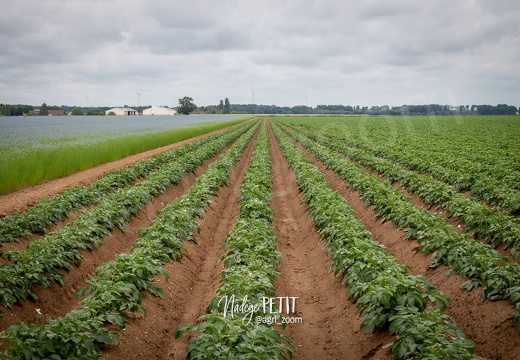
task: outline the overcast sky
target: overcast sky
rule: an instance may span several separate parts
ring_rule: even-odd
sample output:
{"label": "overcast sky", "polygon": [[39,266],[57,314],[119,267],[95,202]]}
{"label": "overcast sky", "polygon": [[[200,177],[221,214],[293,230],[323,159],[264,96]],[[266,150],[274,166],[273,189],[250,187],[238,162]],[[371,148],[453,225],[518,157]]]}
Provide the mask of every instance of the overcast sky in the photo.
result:
{"label": "overcast sky", "polygon": [[253,103],[259,104],[284,106],[330,104],[359,105],[392,105],[433,103],[459,105],[507,103],[520,106],[520,0],[362,0],[216,0],[1,0],[0,23],[0,103],[10,103],[90,106],[155,105],[177,106],[179,98],[190,95],[198,106],[218,103],[227,96],[231,103]]}

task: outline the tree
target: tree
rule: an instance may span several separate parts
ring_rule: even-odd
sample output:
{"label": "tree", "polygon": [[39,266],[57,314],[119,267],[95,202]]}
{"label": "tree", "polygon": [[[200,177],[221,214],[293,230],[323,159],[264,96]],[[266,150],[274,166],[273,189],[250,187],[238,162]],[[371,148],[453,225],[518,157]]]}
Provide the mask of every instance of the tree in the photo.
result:
{"label": "tree", "polygon": [[48,108],[46,104],[47,103],[43,103],[40,108],[40,116],[48,116],[49,113]]}
{"label": "tree", "polygon": [[193,103],[193,98],[184,96],[186,97],[184,97],[178,100],[179,101],[179,105],[177,109],[178,112],[182,114],[187,115],[196,110],[197,106]]}
{"label": "tree", "polygon": [[495,113],[501,115],[515,115],[517,111],[517,109],[515,106],[504,104],[498,104],[495,108]]}
{"label": "tree", "polygon": [[224,104],[223,100],[220,100],[220,102],[218,106],[217,105],[217,110],[221,113],[223,113],[224,109]]}
{"label": "tree", "polygon": [[85,115],[90,116],[98,115],[98,113],[94,110],[90,108],[90,109],[87,110]]}
{"label": "tree", "polygon": [[223,113],[226,114],[230,114],[231,109],[230,104],[230,103],[227,97],[226,96],[225,101],[223,108]]}
{"label": "tree", "polygon": [[75,108],[71,111],[71,114],[74,116],[83,116],[84,114],[84,113],[83,109],[77,107]]}

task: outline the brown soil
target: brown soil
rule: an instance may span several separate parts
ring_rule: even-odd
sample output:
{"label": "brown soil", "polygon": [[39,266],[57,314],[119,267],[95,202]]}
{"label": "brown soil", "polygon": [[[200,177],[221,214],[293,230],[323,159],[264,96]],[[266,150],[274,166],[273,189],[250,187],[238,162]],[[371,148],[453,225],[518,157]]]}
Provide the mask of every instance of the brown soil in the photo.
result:
{"label": "brown soil", "polygon": [[[277,249],[282,252],[281,275],[275,282],[278,296],[298,296],[296,317],[301,317],[303,324],[288,324],[283,333],[291,337],[296,343],[295,359],[391,359],[390,350],[381,348],[395,337],[385,330],[368,333],[360,329],[360,320],[356,306],[348,301],[347,288],[328,269],[331,262],[314,228],[314,223],[300,202],[302,195],[294,183],[294,174],[289,168],[274,138],[270,131],[273,183],[273,198],[271,206],[275,212],[276,235],[281,241]],[[129,314],[130,322],[122,333],[120,344],[103,348],[103,359],[140,359],[144,357],[158,359],[184,359],[186,346],[193,334],[187,332],[182,339],[174,340],[175,327],[184,323],[196,323],[199,316],[203,315],[219,283],[222,266],[217,260],[224,252],[222,246],[227,233],[232,228],[237,212],[238,191],[252,151],[253,141],[233,170],[231,181],[219,191],[205,215],[199,222],[201,231],[196,237],[198,243],[186,242],[186,251],[181,261],[168,263],[163,267],[170,275],[168,282],[161,276],[154,280],[164,288],[165,297],[161,299],[145,292],[143,303],[147,315]],[[341,193],[357,211],[357,216],[374,235],[375,239],[385,245],[401,262],[410,266],[412,273],[424,275],[438,288],[451,297],[451,303],[447,311],[470,338],[477,343],[477,355],[492,359],[520,359],[520,337],[512,326],[511,317],[513,309],[510,303],[505,301],[492,302],[479,300],[479,290],[468,292],[460,288],[463,279],[458,276],[446,277],[446,267],[428,270],[429,256],[412,250],[418,243],[403,239],[403,233],[389,222],[381,224],[372,210],[364,208],[358,193],[346,188],[345,182],[311,156],[313,160],[325,173],[333,188]],[[104,245],[83,253],[84,258],[80,265],[65,275],[65,286],[53,285],[47,289],[38,289],[39,300],[16,305],[11,309],[2,309],[5,313],[0,319],[0,331],[19,321],[32,322],[36,321],[36,308],[53,318],[78,307],[79,302],[74,295],[75,290],[85,285],[98,265],[112,258],[114,254],[128,252],[138,235],[138,228],[149,226],[157,210],[183,193],[216,157],[145,207],[122,231],[116,230],[104,240]],[[0,197],[0,215],[30,205],[39,197],[54,194],[69,186],[88,182],[105,172],[106,168],[93,175],[88,171],[68,177]],[[136,159],[125,162],[113,162],[110,168],[126,166]],[[11,194],[9,205],[3,200]],[[152,156],[140,154],[141,158]]]}

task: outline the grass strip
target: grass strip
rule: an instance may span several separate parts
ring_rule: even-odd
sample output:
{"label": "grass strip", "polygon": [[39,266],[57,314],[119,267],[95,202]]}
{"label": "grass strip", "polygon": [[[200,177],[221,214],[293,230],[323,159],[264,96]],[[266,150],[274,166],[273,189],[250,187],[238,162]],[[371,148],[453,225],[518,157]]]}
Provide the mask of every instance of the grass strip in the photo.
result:
{"label": "grass strip", "polygon": [[91,146],[90,144],[59,147],[53,150],[33,150],[26,154],[9,162],[8,166],[0,168],[0,195],[25,186],[37,184],[43,181],[60,177],[107,162],[190,138],[223,128],[245,121],[245,119],[220,122],[215,122],[179,129],[171,130],[159,133],[134,136],[124,136]]}

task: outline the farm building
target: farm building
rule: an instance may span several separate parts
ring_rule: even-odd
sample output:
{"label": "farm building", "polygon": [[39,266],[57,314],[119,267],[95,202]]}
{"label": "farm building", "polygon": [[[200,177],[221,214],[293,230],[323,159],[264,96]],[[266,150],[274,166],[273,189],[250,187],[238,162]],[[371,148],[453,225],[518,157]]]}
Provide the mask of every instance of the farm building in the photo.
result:
{"label": "farm building", "polygon": [[167,107],[159,106],[150,106],[152,107],[143,110],[143,115],[176,115],[178,114],[176,110],[175,109],[171,109]]}
{"label": "farm building", "polygon": [[138,114],[137,110],[130,108],[113,108],[106,111],[105,112],[106,115],[112,115],[111,113],[115,114],[117,116],[137,116]]}
{"label": "farm building", "polygon": [[48,110],[48,116],[64,116],[64,110]]}

